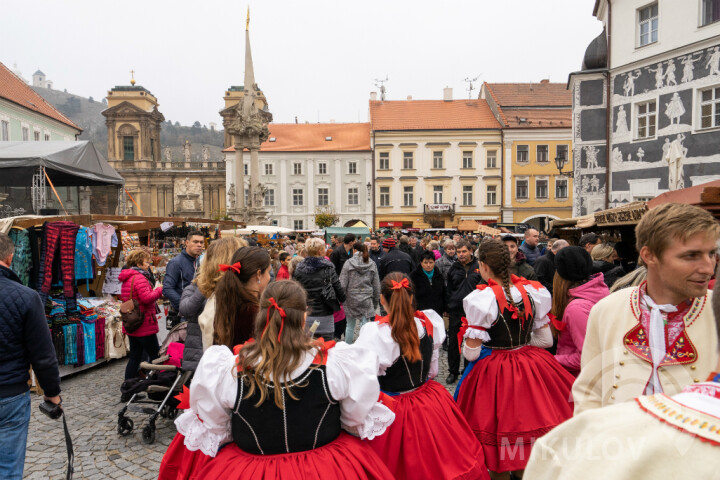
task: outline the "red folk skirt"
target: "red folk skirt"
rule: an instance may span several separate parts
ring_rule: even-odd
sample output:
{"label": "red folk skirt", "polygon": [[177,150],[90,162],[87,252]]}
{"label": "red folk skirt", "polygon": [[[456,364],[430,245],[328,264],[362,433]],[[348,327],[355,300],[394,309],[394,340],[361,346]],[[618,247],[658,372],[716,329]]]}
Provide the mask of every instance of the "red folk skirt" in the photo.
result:
{"label": "red folk skirt", "polygon": [[483,456],[483,450],[451,396],[439,383],[429,380],[424,385],[413,391],[392,397],[395,401],[395,420],[385,433],[369,442],[372,448],[380,457],[397,479],[430,480],[490,480]]}
{"label": "red folk skirt", "polygon": [[[208,457],[200,452],[190,452],[181,444],[183,450],[193,458],[170,464],[170,460],[177,458],[174,452],[170,457],[167,465],[164,457],[159,479],[164,480],[174,479],[203,480],[334,480],[340,479],[359,480],[393,480],[392,474],[367,444],[359,439],[343,432],[335,441],[313,450],[283,454],[269,455],[257,455],[245,452],[232,442],[221,448],[216,457]],[[169,472],[172,465],[177,465],[175,472],[184,476],[163,476],[163,472]],[[165,456],[170,455],[174,445],[181,435],[177,435]]]}
{"label": "red folk skirt", "polygon": [[457,403],[482,446],[488,468],[496,473],[524,469],[529,458],[531,449],[535,440],[572,416],[573,412],[571,389],[575,379],[548,351],[532,346],[526,346],[515,350],[493,350],[491,355],[478,361],[462,383],[458,396]]}

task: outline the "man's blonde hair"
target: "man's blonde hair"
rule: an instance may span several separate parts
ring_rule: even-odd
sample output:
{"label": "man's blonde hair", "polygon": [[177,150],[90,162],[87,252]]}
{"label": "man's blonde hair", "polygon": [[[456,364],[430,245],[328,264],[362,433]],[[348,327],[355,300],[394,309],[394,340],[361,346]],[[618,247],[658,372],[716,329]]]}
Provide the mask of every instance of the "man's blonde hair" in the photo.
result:
{"label": "man's blonde hair", "polygon": [[720,236],[720,225],[708,211],[696,206],[676,203],[669,203],[661,205],[650,210],[645,214],[635,228],[636,240],[636,248],[638,252],[645,246],[651,253],[659,258],[669,246],[673,240],[679,240],[685,243],[690,237],[703,232],[710,238],[717,240]]}

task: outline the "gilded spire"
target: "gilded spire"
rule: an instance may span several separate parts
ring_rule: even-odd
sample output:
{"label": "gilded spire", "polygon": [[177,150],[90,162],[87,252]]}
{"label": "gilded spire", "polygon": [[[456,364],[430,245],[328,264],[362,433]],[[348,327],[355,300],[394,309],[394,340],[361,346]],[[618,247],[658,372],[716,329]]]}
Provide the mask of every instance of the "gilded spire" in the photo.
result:
{"label": "gilded spire", "polygon": [[249,31],[250,13],[249,12],[249,6],[248,4],[247,10],[246,27],[246,31]]}

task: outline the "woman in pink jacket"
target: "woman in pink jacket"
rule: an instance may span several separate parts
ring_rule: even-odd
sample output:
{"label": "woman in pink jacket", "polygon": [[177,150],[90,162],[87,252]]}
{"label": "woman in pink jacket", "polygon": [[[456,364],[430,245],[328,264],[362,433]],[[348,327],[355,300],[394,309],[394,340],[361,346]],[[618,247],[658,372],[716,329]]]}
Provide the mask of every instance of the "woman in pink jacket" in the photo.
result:
{"label": "woman in pink jacket", "polygon": [[584,342],[589,314],[592,307],[600,300],[610,294],[602,273],[592,275],[593,260],[585,248],[574,246],[562,248],[555,256],[556,271],[553,283],[553,305],[552,312],[560,321],[553,321],[553,329],[559,334],[555,358],[572,374],[576,376],[580,373],[582,348]]}
{"label": "woman in pink jacket", "polygon": [[148,355],[150,361],[158,357],[159,343],[156,335],[159,330],[156,314],[157,310],[156,301],[162,297],[162,285],[154,288],[150,281],[149,269],[151,256],[144,250],[137,249],[130,252],[126,258],[126,268],[119,274],[119,279],[122,283],[121,298],[123,302],[130,299],[132,290],[132,298],[138,300],[140,309],[143,314],[143,324],[132,333],[126,332],[123,327],[123,332],[129,336],[130,342],[129,360],[126,367],[125,380],[136,377],[144,352]]}

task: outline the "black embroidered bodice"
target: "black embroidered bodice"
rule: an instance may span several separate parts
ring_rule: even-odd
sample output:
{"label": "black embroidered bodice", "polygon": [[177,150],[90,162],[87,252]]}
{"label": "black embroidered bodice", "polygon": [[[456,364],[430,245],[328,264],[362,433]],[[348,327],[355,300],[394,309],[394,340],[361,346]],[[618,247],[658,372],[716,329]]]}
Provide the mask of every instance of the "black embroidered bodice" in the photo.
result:
{"label": "black embroidered bodice", "polygon": [[[306,451],[328,444],[340,435],[340,405],[330,394],[324,365],[307,369],[300,377],[295,379],[296,387],[283,387],[270,383],[268,387],[268,396],[260,406],[256,406],[260,396],[257,390],[250,398],[244,398],[250,385],[247,378],[242,376],[238,378],[238,393],[232,417],[232,435],[234,441],[243,451],[254,454],[267,455]],[[274,388],[282,388],[284,410],[277,407],[274,400]],[[293,400],[288,394],[287,388],[292,388],[292,393],[299,400]]]}
{"label": "black embroidered bodice", "polygon": [[433,339],[425,329],[425,334],[420,340],[420,346],[421,360],[414,362],[410,362],[401,354],[392,366],[387,368],[384,376],[379,376],[378,378],[381,390],[387,392],[400,393],[412,390],[422,385],[427,381],[433,352]]}
{"label": "black embroidered bodice", "polygon": [[490,341],[483,344],[487,347],[498,349],[508,349],[517,348],[526,345],[530,342],[534,321],[534,317],[535,305],[532,297],[528,296],[532,307],[531,311],[526,313],[524,325],[518,313],[518,318],[512,318],[514,313],[506,309],[499,314],[494,324],[486,330],[490,337]]}

